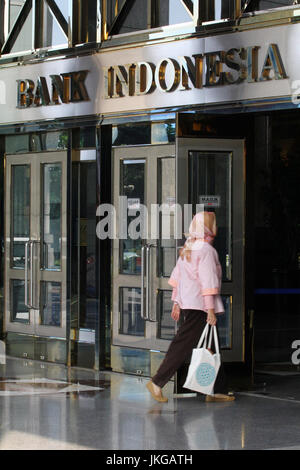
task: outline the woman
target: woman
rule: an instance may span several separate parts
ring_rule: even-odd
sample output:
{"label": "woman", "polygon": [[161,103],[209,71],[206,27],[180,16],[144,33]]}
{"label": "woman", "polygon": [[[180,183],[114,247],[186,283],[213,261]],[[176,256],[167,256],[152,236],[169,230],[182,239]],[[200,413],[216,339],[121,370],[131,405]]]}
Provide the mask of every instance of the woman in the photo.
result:
{"label": "woman", "polygon": [[[169,401],[162,393],[162,388],[191,354],[193,350],[197,345],[202,332],[207,322],[213,326],[217,324],[216,314],[224,313],[223,303],[219,294],[220,290],[222,273],[217,252],[212,244],[216,234],[216,223],[215,212],[200,212],[195,215],[191,223],[188,236],[168,283],[173,287],[172,299],[174,302],[171,316],[177,322],[182,314],[184,320],[172,342],[161,366],[151,381],[147,383],[147,388],[155,400],[161,402]],[[225,375],[223,365],[221,364],[214,386],[215,395],[206,395],[206,401],[233,401],[235,397],[228,395]]]}

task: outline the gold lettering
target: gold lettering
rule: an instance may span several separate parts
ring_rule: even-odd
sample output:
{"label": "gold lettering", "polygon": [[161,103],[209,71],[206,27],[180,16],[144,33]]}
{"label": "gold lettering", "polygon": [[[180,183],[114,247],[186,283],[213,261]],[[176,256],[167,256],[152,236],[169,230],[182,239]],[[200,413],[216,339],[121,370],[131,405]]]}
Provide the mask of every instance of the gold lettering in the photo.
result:
{"label": "gold lettering", "polygon": [[222,51],[218,51],[214,52],[205,54],[206,60],[206,79],[205,86],[216,86],[224,84],[225,76],[223,69],[224,57],[225,53]]}
{"label": "gold lettering", "polygon": [[112,74],[113,72],[112,67],[103,67],[104,75],[105,97],[104,95],[105,100],[106,99],[110,99],[111,98],[113,93],[112,88],[113,85],[112,80]]}
{"label": "gold lettering", "polygon": [[[84,70],[83,71],[73,72],[69,74],[61,74],[64,80],[64,84],[66,89],[64,92],[64,96],[66,96],[66,93],[69,89],[71,92],[71,102],[85,101],[89,101],[89,96],[85,85],[85,81],[88,73],[88,71]],[[68,82],[71,80],[70,85]]]}
{"label": "gold lettering", "polygon": [[203,84],[202,82],[203,70],[203,54],[196,54],[192,56],[194,59],[194,64],[190,57],[184,56],[179,56],[178,60],[180,68],[180,82],[178,90],[182,90],[182,91],[191,89],[190,82],[191,82],[194,88],[202,88]]}
{"label": "gold lettering", "polygon": [[37,83],[34,98],[33,103],[35,107],[42,106],[40,105],[46,106],[50,104],[50,98],[47,83],[45,77],[39,77],[37,81]]}
{"label": "gold lettering", "polygon": [[233,72],[225,72],[225,78],[227,83],[230,84],[236,84],[241,82],[244,78],[243,72],[243,68],[240,62],[241,56],[241,49],[231,48],[233,49],[231,49],[225,53],[225,62],[226,66],[235,71],[235,75],[233,75]]}
{"label": "gold lettering", "polygon": [[[157,88],[164,92],[171,92],[175,90],[178,86],[180,82],[180,67],[177,61],[173,59],[168,58],[160,61],[156,68],[155,73],[155,81]],[[171,83],[168,86],[166,79],[167,70],[168,66],[171,71],[171,75],[173,75],[170,80]]]}
{"label": "gold lettering", "polygon": [[247,76],[247,82],[250,83],[256,82],[258,79],[258,50],[261,48],[258,46],[251,46],[244,49],[242,51],[242,58],[246,60]]}
{"label": "gold lettering", "polygon": [[35,85],[33,81],[31,80],[17,80],[17,108],[26,108],[31,106],[33,101],[33,92]]}
{"label": "gold lettering", "polygon": [[70,101],[70,76],[67,74],[63,74],[62,76],[58,75],[50,75],[51,80],[52,84],[52,101],[49,103],[52,105],[57,105],[61,104],[59,100],[60,99],[62,103],[69,103]]}
{"label": "gold lettering", "polygon": [[[278,46],[275,44],[271,44],[268,49],[267,53],[262,70],[260,78],[260,81],[270,80],[275,77],[275,80],[279,80],[287,78],[287,76],[281,57]],[[274,77],[271,77],[271,71],[273,71]]]}
{"label": "gold lettering", "polygon": [[126,65],[112,67],[112,84],[113,88],[112,93],[112,98],[117,98],[127,96],[132,96],[134,93],[134,88],[132,84],[134,83],[134,68],[131,63]]}
{"label": "gold lettering", "polygon": [[155,72],[155,68],[154,64],[147,62],[139,62],[135,64],[135,95],[138,96],[145,95],[154,91],[156,87],[154,78]]}

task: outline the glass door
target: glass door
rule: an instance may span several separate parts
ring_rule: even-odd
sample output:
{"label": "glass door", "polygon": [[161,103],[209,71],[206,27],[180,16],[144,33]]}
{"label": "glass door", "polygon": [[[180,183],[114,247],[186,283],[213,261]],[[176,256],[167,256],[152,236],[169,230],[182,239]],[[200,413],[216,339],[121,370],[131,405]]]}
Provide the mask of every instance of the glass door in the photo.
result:
{"label": "glass door", "polygon": [[175,196],[175,147],[171,145],[118,148],[114,150],[114,205],[116,212],[117,236],[113,243],[113,346],[136,348],[143,350],[155,350],[165,353],[175,332],[175,323],[170,319],[171,307],[171,289],[167,282],[175,263],[174,216]]}
{"label": "glass door", "polygon": [[218,252],[223,274],[222,296],[226,314],[219,317],[218,322],[223,352],[223,359],[228,362],[244,361],[244,213],[245,201],[244,140],[206,139],[194,139],[178,138],[177,143],[178,158],[177,163],[177,194],[178,202],[183,208],[185,204],[191,204],[193,215],[202,208],[206,210],[215,211],[218,229],[214,245]]}
{"label": "glass door", "polygon": [[5,261],[6,267],[5,290],[6,317],[5,328],[7,332],[17,333],[43,337],[66,338],[66,258],[67,254],[66,245],[67,236],[66,227],[66,199],[67,155],[64,151],[44,154],[11,155],[6,157],[5,245],[6,257]]}

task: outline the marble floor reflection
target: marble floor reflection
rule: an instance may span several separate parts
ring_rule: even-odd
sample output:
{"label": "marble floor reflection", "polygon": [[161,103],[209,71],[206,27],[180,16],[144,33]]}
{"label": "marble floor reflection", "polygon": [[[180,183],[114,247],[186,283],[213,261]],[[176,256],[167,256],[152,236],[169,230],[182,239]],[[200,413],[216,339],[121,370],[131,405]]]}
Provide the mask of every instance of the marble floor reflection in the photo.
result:
{"label": "marble floor reflection", "polygon": [[0,396],[13,396],[36,395],[45,394],[68,393],[94,392],[102,390],[104,388],[93,387],[78,383],[76,384],[56,380],[52,380],[45,378],[34,378],[32,379],[0,380]]}
{"label": "marble floor reflection", "polygon": [[0,450],[96,450],[172,450],[261,449],[300,448],[300,378],[299,374],[288,376],[260,375],[260,382],[264,382],[264,388],[259,390],[245,390],[237,393],[236,403],[205,403],[201,397],[174,398],[171,383],[165,392],[170,401],[165,404],[156,403],[151,397],[145,387],[148,379],[109,372],[97,372],[19,359],[6,358],[6,364],[0,365]]}

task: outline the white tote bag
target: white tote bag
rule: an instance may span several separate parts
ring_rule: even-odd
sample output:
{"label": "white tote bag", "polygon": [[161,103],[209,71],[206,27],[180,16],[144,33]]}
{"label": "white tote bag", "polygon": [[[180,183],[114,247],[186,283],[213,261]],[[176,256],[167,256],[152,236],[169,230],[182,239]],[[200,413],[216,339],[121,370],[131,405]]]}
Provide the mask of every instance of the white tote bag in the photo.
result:
{"label": "white tote bag", "polygon": [[[182,387],[208,395],[212,395],[214,392],[214,384],[220,367],[221,361],[216,326],[211,326],[210,335],[209,334],[209,323],[205,327],[198,344],[197,348],[193,349],[192,357],[185,383]],[[214,354],[210,352],[207,348],[211,348],[212,332],[214,335],[214,341],[216,353]],[[208,334],[209,336],[209,342],[207,346]]]}

